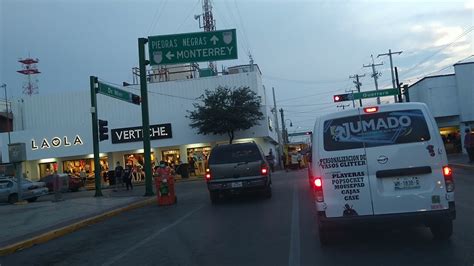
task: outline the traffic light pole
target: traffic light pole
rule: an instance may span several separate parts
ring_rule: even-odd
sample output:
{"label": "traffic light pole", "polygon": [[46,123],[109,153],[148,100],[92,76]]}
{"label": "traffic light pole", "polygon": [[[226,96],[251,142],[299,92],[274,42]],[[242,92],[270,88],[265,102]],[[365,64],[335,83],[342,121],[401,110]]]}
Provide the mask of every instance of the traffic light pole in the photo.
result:
{"label": "traffic light pole", "polygon": [[145,196],[152,196],[154,195],[152,183],[151,154],[150,134],[149,115],[148,104],[147,81],[146,68],[147,62],[145,58],[145,44],[149,41],[145,38],[138,38],[139,63],[140,81],[141,98],[142,120],[142,124],[144,155],[145,181]]}
{"label": "traffic light pole", "polygon": [[97,101],[97,94],[98,78],[94,76],[90,76],[91,102],[92,125],[93,145],[94,163],[95,185],[95,197],[99,197],[103,196],[101,189],[100,165],[99,150],[98,127]]}

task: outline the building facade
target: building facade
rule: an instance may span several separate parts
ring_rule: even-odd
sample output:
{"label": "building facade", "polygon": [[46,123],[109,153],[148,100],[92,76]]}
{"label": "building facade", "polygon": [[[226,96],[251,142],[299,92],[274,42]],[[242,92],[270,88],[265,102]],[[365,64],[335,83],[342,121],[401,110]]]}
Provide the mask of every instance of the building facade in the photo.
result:
{"label": "building facade", "polygon": [[[207,159],[211,149],[215,145],[228,142],[228,135],[201,135],[189,126],[188,110],[194,110],[193,103],[199,102],[198,98],[208,89],[212,90],[219,86],[226,86],[232,88],[247,86],[261,96],[264,119],[256,126],[244,131],[235,132],[235,142],[254,141],[260,145],[266,154],[271,149],[277,152],[277,133],[274,127],[275,115],[271,111],[273,101],[263,85],[260,72],[257,67],[256,71],[250,72],[162,82],[148,84],[148,95],[151,132],[152,162],[164,160],[172,164],[193,162],[195,175],[203,175]],[[27,147],[27,160],[23,165],[23,171],[32,181],[54,172],[66,172],[78,175],[83,171],[92,177],[95,167],[93,158],[90,91],[85,90],[51,95],[35,95],[13,103],[14,129],[10,135],[12,143],[25,142]],[[109,139],[100,143],[101,168],[104,172],[115,167],[115,162],[132,165],[139,175],[143,164],[143,143],[141,139],[141,107],[99,94],[97,98],[98,103],[97,111],[99,119],[108,121]],[[6,133],[0,133],[1,158],[3,164],[9,162]],[[129,86],[124,89],[139,95],[139,86]],[[136,176],[137,181],[144,176]]]}
{"label": "building facade", "polygon": [[466,127],[474,130],[474,62],[462,62],[454,65],[454,73],[452,74],[425,77],[408,87],[410,101],[423,102],[427,104],[435,118],[439,127],[448,152],[452,153],[459,152],[466,152],[462,149]]}

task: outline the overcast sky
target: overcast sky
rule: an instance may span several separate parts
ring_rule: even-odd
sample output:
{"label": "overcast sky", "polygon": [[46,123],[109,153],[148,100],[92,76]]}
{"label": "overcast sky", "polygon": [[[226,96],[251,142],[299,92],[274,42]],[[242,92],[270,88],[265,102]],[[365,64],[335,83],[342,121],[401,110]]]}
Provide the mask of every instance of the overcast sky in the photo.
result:
{"label": "overcast sky", "polygon": [[[271,0],[212,0],[218,29],[237,28],[239,60],[218,62],[226,66],[249,63],[246,55],[250,52],[263,73],[264,84],[268,88],[275,87],[278,105],[284,109],[293,126],[289,131],[299,131],[312,128],[314,113],[337,111],[336,104],[332,103],[332,95],[353,87],[349,75],[366,73],[366,77],[362,79],[362,90],[374,90],[374,83],[370,76],[371,69],[361,67],[372,62],[369,55],[403,50],[402,55],[394,55],[394,65],[398,67],[402,82],[411,83],[427,74],[439,74],[453,71],[450,66],[458,61],[474,54],[473,47],[474,1],[422,1],[410,0],[388,1],[345,1],[329,0],[325,1]],[[29,56],[40,59],[39,91],[42,95],[71,90],[88,90],[89,75],[96,75],[106,80],[118,83],[132,80],[131,68],[138,65],[137,38],[155,35],[201,31],[193,15],[201,13],[201,0],[82,0],[78,1],[58,0],[0,0],[0,83],[7,83],[8,93],[13,97],[21,97],[23,77],[15,71],[21,69],[17,59]],[[379,81],[381,87],[390,87],[391,81],[388,57],[376,58],[375,63],[385,63],[377,69],[383,73]]]}

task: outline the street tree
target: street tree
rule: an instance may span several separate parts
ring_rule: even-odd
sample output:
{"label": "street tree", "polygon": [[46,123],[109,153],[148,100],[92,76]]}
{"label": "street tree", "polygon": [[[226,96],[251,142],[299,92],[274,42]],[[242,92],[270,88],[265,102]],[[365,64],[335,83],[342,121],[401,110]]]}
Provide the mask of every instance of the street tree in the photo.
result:
{"label": "street tree", "polygon": [[229,138],[229,143],[232,144],[235,132],[241,130],[245,130],[257,125],[263,118],[263,114],[260,110],[261,106],[261,97],[247,87],[241,87],[232,89],[227,87],[220,86],[213,90],[206,90],[205,93],[198,98],[201,102],[193,104],[194,110],[188,110],[189,115],[187,116],[191,121],[190,126],[198,130],[199,134],[207,135],[211,134],[218,135],[222,135],[227,134]]}

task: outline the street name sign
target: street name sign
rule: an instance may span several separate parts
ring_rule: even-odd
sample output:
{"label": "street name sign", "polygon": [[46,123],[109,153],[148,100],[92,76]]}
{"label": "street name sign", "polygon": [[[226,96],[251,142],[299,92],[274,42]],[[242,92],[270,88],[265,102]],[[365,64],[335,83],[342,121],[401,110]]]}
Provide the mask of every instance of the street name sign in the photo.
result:
{"label": "street name sign", "polygon": [[[394,95],[398,95],[398,89],[390,88],[392,89],[377,90],[362,92],[358,92],[353,94],[353,99],[355,100],[369,98],[381,97]],[[351,97],[351,94],[349,94],[349,97]]]}
{"label": "street name sign", "polygon": [[201,32],[178,34],[168,35],[152,36],[148,37],[148,45],[150,65],[161,65],[185,63],[213,61],[238,59],[236,32],[235,28],[227,30],[223,30],[207,32]]}
{"label": "street name sign", "polygon": [[108,96],[134,104],[140,105],[140,96],[121,89],[99,82],[98,85],[98,90],[97,92],[102,94]]}

